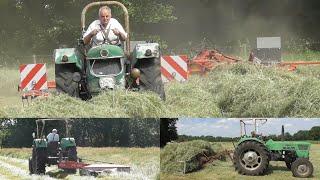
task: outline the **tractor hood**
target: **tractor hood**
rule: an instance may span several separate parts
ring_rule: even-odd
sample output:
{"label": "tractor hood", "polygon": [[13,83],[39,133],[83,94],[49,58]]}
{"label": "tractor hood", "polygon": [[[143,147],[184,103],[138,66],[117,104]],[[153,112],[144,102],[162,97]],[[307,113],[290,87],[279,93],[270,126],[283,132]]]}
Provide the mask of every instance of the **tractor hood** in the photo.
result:
{"label": "tractor hood", "polygon": [[103,45],[96,46],[90,49],[87,54],[87,59],[98,59],[115,58],[120,58],[124,57],[124,52],[122,48],[118,46],[114,45],[102,44]]}

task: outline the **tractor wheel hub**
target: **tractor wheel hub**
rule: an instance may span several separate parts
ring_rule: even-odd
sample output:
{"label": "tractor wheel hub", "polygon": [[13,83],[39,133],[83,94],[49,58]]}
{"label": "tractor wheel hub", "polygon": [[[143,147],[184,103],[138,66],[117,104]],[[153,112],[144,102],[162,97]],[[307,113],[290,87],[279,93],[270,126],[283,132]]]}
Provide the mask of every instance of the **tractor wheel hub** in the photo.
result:
{"label": "tractor wheel hub", "polygon": [[297,169],[298,173],[300,174],[304,174],[308,172],[308,169],[306,165],[304,164],[300,165],[299,165]]}
{"label": "tractor wheel hub", "polygon": [[261,157],[254,151],[250,151],[246,152],[243,156],[242,161],[241,161],[243,166],[247,169],[253,170],[259,167],[259,166],[261,162]]}

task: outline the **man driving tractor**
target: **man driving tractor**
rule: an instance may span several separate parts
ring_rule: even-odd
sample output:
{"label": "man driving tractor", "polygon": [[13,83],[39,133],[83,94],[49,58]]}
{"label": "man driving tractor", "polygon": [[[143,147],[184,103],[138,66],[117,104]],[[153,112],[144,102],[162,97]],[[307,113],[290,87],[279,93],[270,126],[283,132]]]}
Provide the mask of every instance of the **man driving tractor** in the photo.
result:
{"label": "man driving tractor", "polygon": [[92,22],[89,26],[87,30],[84,34],[84,44],[89,44],[90,42],[92,47],[106,43],[116,45],[120,45],[122,40],[123,42],[127,38],[127,34],[122,26],[116,19],[112,18],[112,16],[111,9],[107,6],[102,6],[99,10],[99,20],[96,20]]}

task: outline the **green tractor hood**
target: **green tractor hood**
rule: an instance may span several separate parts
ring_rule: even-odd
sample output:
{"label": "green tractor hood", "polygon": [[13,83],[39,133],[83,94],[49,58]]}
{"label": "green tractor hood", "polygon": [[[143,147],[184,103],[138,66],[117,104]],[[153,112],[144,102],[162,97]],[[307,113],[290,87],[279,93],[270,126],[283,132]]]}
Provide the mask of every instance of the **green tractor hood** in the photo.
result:
{"label": "green tractor hood", "polygon": [[120,58],[124,57],[124,52],[122,48],[118,46],[114,45],[103,44],[98,46],[97,46],[90,49],[87,54],[87,59],[98,59],[115,58]]}
{"label": "green tractor hood", "polygon": [[61,141],[61,145],[60,143],[61,147],[62,148],[64,149],[68,147],[72,147],[76,146],[75,139],[71,137],[69,138],[62,138]]}

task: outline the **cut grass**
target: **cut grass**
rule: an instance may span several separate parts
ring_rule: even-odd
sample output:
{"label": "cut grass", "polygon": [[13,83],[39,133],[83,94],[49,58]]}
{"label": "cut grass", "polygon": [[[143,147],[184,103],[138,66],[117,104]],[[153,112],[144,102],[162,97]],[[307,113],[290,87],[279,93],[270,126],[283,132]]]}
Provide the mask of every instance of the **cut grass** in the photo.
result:
{"label": "cut grass", "polygon": [[167,144],[161,152],[160,159],[161,157],[161,172],[180,173],[186,173],[194,171],[200,169],[205,162],[204,159],[213,155],[221,151],[220,147],[215,144],[205,141],[199,140],[190,141],[179,143],[174,142]]}
{"label": "cut grass", "polygon": [[[188,81],[183,83],[175,82],[171,82],[165,85],[167,99],[164,103],[158,96],[151,92],[129,92],[120,90],[102,93],[87,101],[83,101],[63,95],[53,95],[46,100],[37,100],[27,106],[23,107],[15,88],[17,83],[12,83],[18,79],[10,77],[6,81],[5,77],[1,77],[3,82],[6,82],[2,86],[4,91],[0,102],[3,106],[0,109],[0,117],[10,117],[14,118],[21,117],[120,117],[219,117],[320,117],[320,94],[316,92],[320,89],[320,84],[319,80],[320,74],[319,66],[299,66],[297,71],[293,72],[288,72],[286,67],[284,68],[268,67],[246,63],[239,63],[234,65],[224,65],[215,69],[205,77],[191,76]],[[319,57],[319,53],[316,52],[308,55]],[[2,69],[3,72],[14,73],[13,71]],[[17,78],[19,71],[15,71]],[[13,100],[15,95],[17,100]],[[52,67],[49,71],[53,71]]]}

